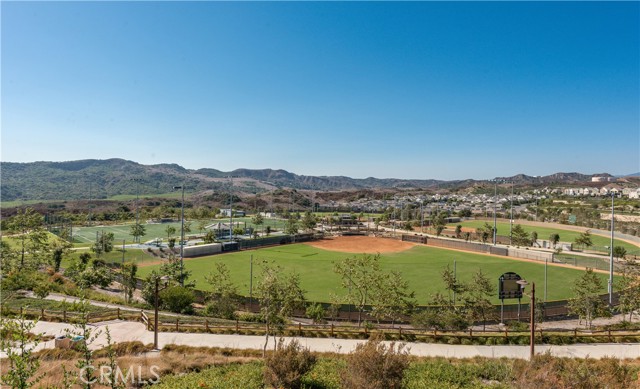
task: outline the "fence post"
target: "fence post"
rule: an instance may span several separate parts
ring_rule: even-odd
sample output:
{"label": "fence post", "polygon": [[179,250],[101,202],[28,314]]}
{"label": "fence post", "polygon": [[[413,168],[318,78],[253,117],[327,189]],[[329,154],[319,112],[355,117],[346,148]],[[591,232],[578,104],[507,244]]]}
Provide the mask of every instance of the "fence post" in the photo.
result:
{"label": "fence post", "polygon": [[208,319],[205,319],[205,327],[207,334],[209,331]]}
{"label": "fence post", "polygon": [[612,342],[611,331],[610,327],[609,329],[608,327],[608,334],[609,342]]}
{"label": "fence post", "polygon": [[63,321],[66,322],[67,320],[66,313],[66,309],[67,308],[63,309]]}
{"label": "fence post", "polygon": [[331,327],[331,337],[334,337],[334,325],[332,322]]}
{"label": "fence post", "polygon": [[239,334],[239,319],[236,319],[236,334]]}
{"label": "fence post", "polygon": [[178,333],[179,329],[179,318],[176,318],[176,330]]}
{"label": "fence post", "polygon": [[120,320],[121,318],[121,314],[119,306],[117,309],[117,319]]}
{"label": "fence post", "polygon": [[24,308],[22,305],[20,308],[20,316],[24,316]]}
{"label": "fence post", "polygon": [[298,327],[299,336],[302,336],[301,322],[300,324],[299,322]]}
{"label": "fence post", "polygon": [[508,328],[505,328],[505,338],[508,338]]}
{"label": "fence post", "polygon": [[470,337],[473,337],[473,332],[472,328],[469,328],[469,333]]}
{"label": "fence post", "polygon": [[44,309],[45,308],[41,307],[41,319],[44,320]]}

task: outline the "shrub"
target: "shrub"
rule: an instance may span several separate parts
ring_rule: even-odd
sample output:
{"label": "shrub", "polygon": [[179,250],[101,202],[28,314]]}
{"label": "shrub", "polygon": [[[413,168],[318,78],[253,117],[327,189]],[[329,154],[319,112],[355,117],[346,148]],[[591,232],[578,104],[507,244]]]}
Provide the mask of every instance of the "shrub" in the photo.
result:
{"label": "shrub", "polygon": [[189,289],[178,286],[174,286],[163,290],[159,294],[160,300],[164,308],[176,313],[190,313],[194,311],[192,305],[194,301],[194,293]]}
{"label": "shrub", "polygon": [[323,323],[326,312],[324,308],[321,304],[317,303],[311,305],[306,308],[306,316],[311,319],[312,319],[314,323]]}
{"label": "shrub", "polygon": [[302,348],[296,340],[292,340],[289,344],[285,346],[283,338],[280,338],[275,351],[269,354],[265,359],[264,377],[267,384],[275,388],[296,389],[301,388],[302,378],[313,366],[316,360],[314,355],[312,355],[308,349]]}
{"label": "shrub", "polygon": [[347,366],[343,371],[341,376],[343,387],[354,389],[388,389],[401,388],[404,372],[409,364],[408,352],[403,351],[403,345],[396,347],[395,341],[388,346],[383,345],[379,337],[370,339],[367,343],[357,345],[355,351],[350,354],[346,357]]}
{"label": "shrub", "polygon": [[33,291],[34,293],[38,298],[43,299],[47,297],[49,295],[51,288],[50,284],[46,282],[39,282],[34,286]]}

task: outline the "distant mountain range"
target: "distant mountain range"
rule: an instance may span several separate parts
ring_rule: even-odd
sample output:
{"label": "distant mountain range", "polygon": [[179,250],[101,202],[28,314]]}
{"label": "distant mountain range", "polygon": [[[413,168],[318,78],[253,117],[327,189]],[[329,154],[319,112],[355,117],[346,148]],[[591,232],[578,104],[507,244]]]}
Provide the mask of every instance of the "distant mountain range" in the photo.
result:
{"label": "distant mountain range", "polygon": [[[299,175],[283,170],[261,169],[237,169],[228,173],[210,168],[194,170],[185,168],[176,164],[143,165],[135,162],[121,159],[96,160],[95,159],[63,162],[40,162],[24,163],[0,162],[1,176],[1,201],[26,200],[68,200],[109,198],[120,195],[135,195],[138,191],[142,195],[158,195],[176,191],[173,187],[184,184],[191,191],[202,192],[214,190],[227,190],[231,184],[236,192],[257,193],[280,188],[288,188],[327,191],[358,189],[411,188],[428,189],[460,188],[487,182],[480,180],[462,180],[446,181],[430,179],[416,179],[372,178],[358,179],[342,176],[311,176]],[[518,184],[547,184],[581,182],[590,181],[592,176],[611,176],[606,173],[590,175],[575,173],[557,173],[549,176],[535,177],[522,174],[511,177],[501,177],[496,180],[512,181]]]}

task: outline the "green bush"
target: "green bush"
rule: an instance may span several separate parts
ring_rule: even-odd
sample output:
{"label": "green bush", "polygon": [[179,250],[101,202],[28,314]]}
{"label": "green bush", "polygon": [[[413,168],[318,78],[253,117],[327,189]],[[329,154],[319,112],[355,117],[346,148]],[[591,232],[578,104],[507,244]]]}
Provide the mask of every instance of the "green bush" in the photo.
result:
{"label": "green bush", "polygon": [[193,309],[192,305],[194,301],[194,294],[190,289],[178,286],[173,286],[163,290],[159,293],[160,301],[162,307],[176,313],[192,313]]}

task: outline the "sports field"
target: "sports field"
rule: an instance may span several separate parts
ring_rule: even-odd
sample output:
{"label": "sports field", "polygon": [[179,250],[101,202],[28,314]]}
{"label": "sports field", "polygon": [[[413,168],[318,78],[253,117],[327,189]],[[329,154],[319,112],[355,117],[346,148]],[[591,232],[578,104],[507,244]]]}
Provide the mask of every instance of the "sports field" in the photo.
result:
{"label": "sports field", "polygon": [[[581,233],[577,231],[573,231],[556,228],[532,226],[521,224],[522,228],[529,233],[536,231],[539,239],[548,240],[551,234],[556,233],[560,236],[560,242],[573,242]],[[460,225],[464,228],[468,228],[470,232],[483,226],[488,221],[480,220],[473,220],[456,223],[448,224],[447,227],[454,230],[457,225]],[[599,235],[591,234],[591,240],[595,246],[603,247],[610,245],[610,238]],[[497,222],[497,235],[509,236],[510,226],[509,222]],[[614,245],[619,245],[626,248],[629,253],[634,252],[640,249],[639,247],[627,242],[614,239]],[[489,221],[488,223],[493,226],[493,222]],[[514,222],[514,226],[519,223]]]}
{"label": "sports field", "polygon": [[[250,259],[253,255],[253,265],[254,287],[260,275],[259,263],[263,260],[270,260],[282,267],[285,272],[295,272],[299,274],[307,299],[313,301],[329,301],[329,293],[344,295],[345,291],[340,285],[340,279],[333,271],[333,263],[349,256],[360,254],[329,250],[327,246],[323,248],[315,247],[310,244],[294,244],[249,251],[244,251],[186,260],[184,264],[187,269],[192,271],[192,279],[196,280],[196,289],[207,290],[209,286],[203,278],[214,269],[216,263],[225,263],[230,271],[231,277],[238,287],[241,294],[249,295],[250,267]],[[383,253],[381,259],[382,269],[399,271],[415,293],[419,304],[426,304],[432,294],[443,291],[443,284],[439,275],[448,263],[452,268],[455,259],[458,277],[463,281],[470,281],[472,274],[480,269],[498,284],[499,275],[511,271],[517,273],[527,280],[536,282],[539,295],[543,297],[544,283],[544,264],[479,254],[448,250],[401,242],[409,246],[394,252]],[[548,300],[558,300],[570,297],[572,284],[583,272],[579,270],[549,265],[548,270]],[[140,276],[145,276],[159,265],[146,266],[142,265],[138,272]],[[351,237],[335,238],[340,250]],[[375,242],[371,241],[365,246],[371,251],[375,251]],[[606,294],[606,274],[601,274],[605,287],[602,292]],[[388,239],[370,238],[384,243]],[[494,303],[500,302],[496,297]]]}

